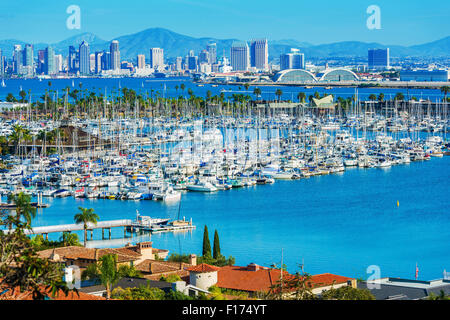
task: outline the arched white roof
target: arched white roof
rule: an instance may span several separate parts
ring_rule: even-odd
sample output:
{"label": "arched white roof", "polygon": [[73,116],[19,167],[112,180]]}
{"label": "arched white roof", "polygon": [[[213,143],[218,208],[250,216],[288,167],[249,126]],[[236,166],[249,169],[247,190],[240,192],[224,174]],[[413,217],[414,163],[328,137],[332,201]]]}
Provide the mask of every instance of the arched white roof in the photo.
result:
{"label": "arched white roof", "polygon": [[276,82],[317,82],[317,79],[314,74],[306,70],[300,69],[286,69],[288,70],[283,70],[276,74],[275,79]]}
{"label": "arched white roof", "polygon": [[[359,78],[353,71],[343,68],[336,68],[328,70],[321,76],[320,81],[346,81],[344,80],[351,81],[355,81],[359,80]],[[332,76],[339,77],[337,80]],[[343,77],[344,79],[341,78]]]}

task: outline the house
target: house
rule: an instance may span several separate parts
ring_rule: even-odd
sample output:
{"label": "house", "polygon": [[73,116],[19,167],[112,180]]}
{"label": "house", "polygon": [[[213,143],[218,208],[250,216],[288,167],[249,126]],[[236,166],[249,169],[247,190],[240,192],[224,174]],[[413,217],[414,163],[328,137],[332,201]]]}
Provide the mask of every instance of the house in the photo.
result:
{"label": "house", "polygon": [[[283,279],[288,279],[294,276],[285,271],[281,274],[281,270],[272,268],[263,267],[253,263],[245,267],[239,266],[233,266],[217,267],[205,264],[185,269],[189,272],[189,283],[194,286],[201,289],[206,290],[215,285],[220,288],[247,292],[251,295],[256,295],[259,293],[268,293],[274,285],[278,284],[283,274]],[[356,288],[356,280],[351,278],[327,273],[326,274],[312,275],[310,281],[313,294],[319,295],[325,290],[332,288],[337,288],[350,285]]]}
{"label": "house", "polygon": [[[40,292],[46,295],[48,300],[105,300],[104,298],[86,293],[82,292],[69,291],[67,295],[61,290],[57,291],[54,296],[49,289],[42,285]],[[32,291],[21,291],[19,287],[12,288],[3,283],[0,286],[0,300],[33,300],[33,295]]]}
{"label": "house", "polygon": [[141,272],[144,278],[153,280],[157,280],[161,278],[161,276],[167,276],[175,274],[179,276],[183,279],[188,279],[189,273],[186,269],[197,264],[197,259],[195,254],[190,254],[188,262],[189,263],[164,261],[160,260],[146,259],[139,263],[135,264],[135,269],[140,272]]}
{"label": "house", "polygon": [[441,279],[429,281],[413,280],[389,277],[376,280],[359,282],[358,284],[358,288],[363,289],[367,289],[375,296],[376,300],[416,300],[427,299],[432,294],[439,295],[442,290],[446,295],[450,295],[450,279]]}
{"label": "house", "polygon": [[[144,287],[148,286],[152,288],[158,288],[162,290],[167,293],[172,289],[172,284],[167,282],[161,281],[154,281],[145,279],[137,278],[122,278],[112,287],[112,291],[117,288],[127,289],[128,288],[135,288]],[[83,287],[78,290],[80,293],[92,295],[98,297],[106,297],[106,288],[103,284],[94,285],[88,286]]]}
{"label": "house", "polygon": [[125,265],[132,266],[140,263],[147,259],[154,259],[156,254],[163,259],[168,256],[168,250],[163,250],[152,248],[152,242],[145,242],[143,243],[139,243],[133,246],[130,244],[122,248],[109,248],[101,249],[72,246],[50,249],[38,252],[38,256],[57,262],[63,262],[68,266],[75,265],[81,268],[84,268],[93,263],[97,263],[102,256],[109,254],[113,254],[117,255],[117,262],[118,266]]}

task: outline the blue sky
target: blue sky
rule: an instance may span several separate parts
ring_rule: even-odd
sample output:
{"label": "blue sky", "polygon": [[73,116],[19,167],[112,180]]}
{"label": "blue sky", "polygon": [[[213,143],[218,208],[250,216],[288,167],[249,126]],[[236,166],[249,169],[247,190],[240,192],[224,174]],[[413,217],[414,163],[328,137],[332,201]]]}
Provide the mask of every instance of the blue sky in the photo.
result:
{"label": "blue sky", "polygon": [[[450,0],[344,0],[340,1],[324,0],[307,1],[301,0],[131,0],[124,1],[110,0],[14,0],[1,0],[0,5],[0,39],[16,39],[33,43],[44,42],[50,43],[59,41],[82,32],[92,32],[107,41],[122,35],[138,32],[151,27],[163,27],[179,33],[196,37],[236,38],[247,40],[257,37],[266,37],[271,40],[292,39],[318,44],[352,40],[388,44],[411,45],[434,41],[450,35]],[[367,30],[366,23],[368,16],[366,10],[369,5],[378,5],[381,10],[381,30]],[[69,16],[66,12],[67,7],[74,4],[81,8],[81,30],[67,30],[66,21]]]}

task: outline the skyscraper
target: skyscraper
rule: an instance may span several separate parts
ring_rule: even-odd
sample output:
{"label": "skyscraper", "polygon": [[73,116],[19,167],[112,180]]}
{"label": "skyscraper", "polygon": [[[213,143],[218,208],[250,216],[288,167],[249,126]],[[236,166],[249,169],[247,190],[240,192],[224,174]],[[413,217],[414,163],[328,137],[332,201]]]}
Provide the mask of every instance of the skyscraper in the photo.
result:
{"label": "skyscraper", "polygon": [[259,70],[264,70],[264,71],[268,70],[268,43],[267,39],[261,39],[259,40],[253,40],[250,47],[251,67],[253,67]]}
{"label": "skyscraper", "polygon": [[164,67],[164,50],[160,48],[151,48],[150,51],[150,64],[151,68],[156,69],[154,70]]}
{"label": "skyscraper", "polygon": [[390,63],[389,48],[385,48],[387,49],[369,49],[368,52],[368,63],[369,69],[386,69],[390,67]]}
{"label": "skyscraper", "polygon": [[198,59],[199,57],[199,63],[211,63],[210,60],[211,60],[210,57],[210,53],[206,50],[202,50],[204,51],[200,52]]}
{"label": "skyscraper", "polygon": [[211,43],[207,45],[207,49],[206,49],[209,54],[210,61],[208,62],[212,64],[218,63],[217,62],[217,47],[216,43]]}
{"label": "skyscraper", "polygon": [[100,74],[102,70],[103,70],[102,65],[103,56],[104,52],[96,52],[95,55],[95,74]]}
{"label": "skyscraper", "polygon": [[23,64],[23,55],[22,46],[20,45],[16,45],[14,46],[13,59],[13,72],[17,74],[19,74],[21,71]]}
{"label": "skyscraper", "polygon": [[119,42],[116,40],[115,40],[111,42],[110,49],[111,58],[110,67],[111,70],[117,70],[121,68],[120,57]]}
{"label": "skyscraper", "polygon": [[53,56],[56,58],[54,58],[55,64],[55,73],[61,72],[62,71],[63,63],[63,59],[62,55],[57,55]]}
{"label": "skyscraper", "polygon": [[77,51],[73,46],[69,46],[68,66],[68,68],[69,73],[71,73],[76,74],[78,71],[78,64],[79,66],[78,59],[78,55]]}
{"label": "skyscraper", "polygon": [[231,65],[233,69],[233,71],[247,71],[249,67],[250,63],[249,48],[247,43],[245,42],[235,42],[232,44],[231,51]]}
{"label": "skyscraper", "polygon": [[29,44],[26,44],[23,54],[23,64],[24,66],[33,67],[34,62],[33,59],[33,45]]}
{"label": "skyscraper", "polygon": [[90,74],[90,51],[89,44],[85,41],[83,41],[80,46],[79,48],[80,66],[80,73],[84,75],[86,75]]}
{"label": "skyscraper", "polygon": [[45,71],[45,50],[39,50],[38,53],[38,59],[37,72],[40,73],[44,73]]}
{"label": "skyscraper", "polygon": [[291,49],[291,53],[282,54],[280,57],[280,70],[295,69],[305,69],[305,61],[304,54],[300,53],[298,49]]}
{"label": "skyscraper", "polygon": [[45,54],[44,59],[45,63],[44,72],[45,74],[50,75],[55,73],[55,64],[54,49],[51,47],[47,47],[45,50]]}
{"label": "skyscraper", "polygon": [[145,55],[141,54],[137,56],[137,68],[140,69],[145,69]]}
{"label": "skyscraper", "polygon": [[181,57],[177,57],[176,60],[176,68],[175,66],[176,71],[182,71],[183,69],[183,58]]}

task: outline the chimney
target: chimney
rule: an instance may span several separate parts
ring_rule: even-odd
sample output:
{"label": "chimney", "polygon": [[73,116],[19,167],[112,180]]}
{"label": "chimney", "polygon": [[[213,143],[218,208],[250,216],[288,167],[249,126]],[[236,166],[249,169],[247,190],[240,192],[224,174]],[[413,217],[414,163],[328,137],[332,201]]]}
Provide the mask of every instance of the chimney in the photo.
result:
{"label": "chimney", "polygon": [[352,287],[353,288],[357,289],[357,281],[356,279],[352,279],[347,281],[347,285]]}
{"label": "chimney", "polygon": [[95,262],[96,260],[97,262],[99,257],[98,254],[98,250],[96,247],[94,257]]}
{"label": "chimney", "polygon": [[260,270],[260,266],[254,263],[252,263],[248,265],[247,268],[248,271],[256,271]]}
{"label": "chimney", "polygon": [[195,266],[197,265],[197,258],[195,254],[191,254],[189,257],[189,264]]}

